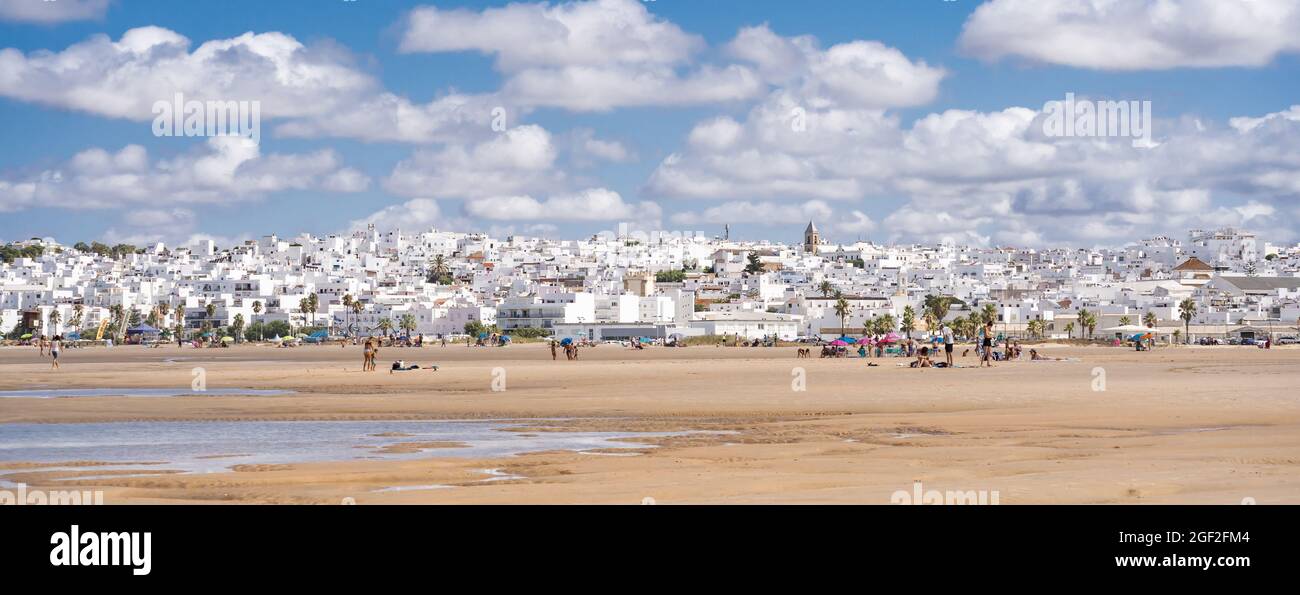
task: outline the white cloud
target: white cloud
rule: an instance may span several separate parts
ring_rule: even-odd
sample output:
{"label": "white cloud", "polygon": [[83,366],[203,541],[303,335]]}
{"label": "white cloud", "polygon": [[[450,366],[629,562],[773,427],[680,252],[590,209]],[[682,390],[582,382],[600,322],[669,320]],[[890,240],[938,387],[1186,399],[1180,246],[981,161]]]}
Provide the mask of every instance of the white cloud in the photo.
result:
{"label": "white cloud", "polygon": [[260,101],[263,118],[316,116],[357,104],[357,99],[374,91],[375,80],[350,66],[348,56],[336,47],[327,44],[309,48],[282,32],[246,33],[234,38],[207,41],[191,52],[189,39],[171,30],[154,26],[129,29],[116,41],[99,34],[58,52],[38,51],[26,54],[14,48],[0,49],[0,96],[115,118],[143,121],[153,120],[152,105],[157,101],[171,101],[178,92],[187,100]]}
{"label": "white cloud", "polygon": [[821,51],[816,38],[809,36],[786,38],[777,35],[764,25],[742,29],[726,49],[735,57],[753,63],[768,81],[781,86],[797,97],[799,104],[811,109],[841,108],[878,109],[919,105],[930,102],[937,94],[939,85],[946,73],[943,69],[929,66],[923,61],[912,61],[898,50],[875,41],[859,40],[835,45]]}
{"label": "white cloud", "polygon": [[491,95],[448,94],[424,104],[415,103],[406,98],[385,92],[362,99],[354,105],[343,107],[336,111],[288,121],[275,127],[277,135],[289,137],[317,138],[326,137],[351,138],[372,142],[397,142],[421,144],[459,142],[484,138],[492,134],[492,111],[497,108],[505,109],[502,100]]}
{"label": "white cloud", "polygon": [[331,149],[304,154],[271,154],[263,156],[256,144],[237,137],[213,137],[195,151],[150,163],[144,147],[129,145],[114,153],[98,148],[82,151],[60,166],[26,177],[0,180],[0,203],[12,211],[34,206],[70,208],[113,208],[125,205],[169,203],[219,203],[260,198],[266,194],[286,190],[318,189],[345,192],[364,190],[370,180],[358,171],[342,166],[338,157]]}
{"label": "white cloud", "polygon": [[681,225],[712,224],[717,225],[735,223],[774,226],[787,226],[794,222],[813,220],[826,221],[832,218],[833,210],[825,201],[814,200],[801,203],[791,203],[740,201],[734,201],[707,208],[698,212],[679,212],[670,217],[673,223]]}
{"label": "white cloud", "polygon": [[525,195],[485,198],[470,200],[465,203],[465,209],[468,215],[490,220],[609,221],[617,220],[658,221],[663,214],[657,203],[649,202],[631,203],[624,201],[618,193],[604,188],[592,188],[573,194],[556,195],[541,201]]}
{"label": "white cloud", "polygon": [[509,130],[480,143],[468,145],[450,145],[438,150],[418,150],[409,158],[398,163],[385,182],[385,188],[395,194],[414,197],[434,195],[440,198],[459,198],[497,196],[551,189],[560,184],[565,177],[553,167],[557,152],[549,132],[537,125],[524,125]]}
{"label": "white cloud", "polygon": [[591,128],[581,128],[570,131],[567,141],[572,156],[579,166],[591,166],[597,161],[601,161],[613,163],[624,163],[636,160],[634,152],[621,142],[614,140],[599,138]]}
{"label": "white cloud", "polygon": [[[684,149],[665,158],[647,182],[647,193],[668,198],[735,200],[756,196],[790,206],[811,199],[855,200],[906,197],[910,202],[875,228],[888,237],[1014,242],[1052,240],[1118,241],[1249,219],[1253,228],[1261,229],[1269,206],[1279,240],[1298,237],[1291,211],[1282,207],[1300,198],[1300,120],[1292,110],[1256,117],[1234,119],[1229,127],[1187,118],[1153,122],[1160,145],[1150,148],[1134,148],[1128,139],[1048,137],[1043,132],[1044,113],[1019,106],[991,113],[951,110],[923,116],[906,128],[895,118],[870,110],[829,110],[808,112],[806,131],[794,131],[782,117],[785,104],[777,94],[738,122],[726,118],[704,121],[689,134]],[[1218,209],[1215,204],[1232,197],[1257,203],[1244,211]]]}
{"label": "white cloud", "polygon": [[405,52],[477,51],[496,55],[499,69],[508,73],[536,67],[574,66],[602,66],[612,64],[672,64],[686,62],[692,54],[703,48],[705,42],[697,36],[685,33],[674,24],[655,18],[638,0],[596,0],[591,2],[566,2],[553,5],[544,3],[518,3],[476,12],[463,9],[448,10],[427,6],[414,9],[407,16],[400,49]]}
{"label": "white cloud", "polygon": [[348,229],[363,229],[370,225],[374,225],[377,229],[384,230],[403,229],[407,231],[421,230],[436,227],[442,222],[442,215],[439,205],[435,200],[426,198],[416,198],[399,204],[386,207],[364,218],[352,221],[348,224]]}
{"label": "white cloud", "polygon": [[32,0],[0,0],[0,21],[5,21],[47,24],[87,20],[102,20],[107,12],[109,0],[62,0],[54,1]]}
{"label": "white cloud", "polygon": [[735,65],[690,68],[693,57],[707,46],[699,36],[686,33],[675,24],[655,17],[638,0],[595,0],[590,2],[518,3],[479,12],[422,7],[412,10],[405,18],[400,49],[405,52],[478,51],[496,56],[496,68],[507,76],[501,95],[522,105],[559,107],[579,111],[603,111],[629,106],[688,105],[742,100],[754,97],[764,90],[760,80],[751,69]]}
{"label": "white cloud", "polygon": [[1031,61],[1102,70],[1137,70],[1194,67],[1263,66],[1280,54],[1300,51],[1300,1],[1285,0],[993,0],[978,7],[965,23],[959,45],[969,53],[989,61],[1014,56]]}

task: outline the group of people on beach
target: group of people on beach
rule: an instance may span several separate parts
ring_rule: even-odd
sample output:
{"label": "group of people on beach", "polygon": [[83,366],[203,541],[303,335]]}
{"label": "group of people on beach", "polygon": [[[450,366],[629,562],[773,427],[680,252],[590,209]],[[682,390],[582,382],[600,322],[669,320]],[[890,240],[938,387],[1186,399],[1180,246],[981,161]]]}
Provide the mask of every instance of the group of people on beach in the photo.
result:
{"label": "group of people on beach", "polygon": [[52,359],[52,364],[51,369],[55,370],[59,369],[59,358],[64,342],[62,335],[56,335],[49,339],[42,335],[36,342],[39,347],[41,356],[44,356],[48,352]]}
{"label": "group of people on beach", "polygon": [[375,371],[376,367],[376,359],[380,349],[380,345],[379,341],[371,337],[367,337],[364,343],[363,350],[363,371]]}
{"label": "group of people on beach", "polygon": [[566,343],[562,345],[555,341],[550,341],[550,350],[553,362],[557,360],[557,348],[562,347],[567,360],[572,361],[577,360],[579,351],[578,344],[574,342]]}

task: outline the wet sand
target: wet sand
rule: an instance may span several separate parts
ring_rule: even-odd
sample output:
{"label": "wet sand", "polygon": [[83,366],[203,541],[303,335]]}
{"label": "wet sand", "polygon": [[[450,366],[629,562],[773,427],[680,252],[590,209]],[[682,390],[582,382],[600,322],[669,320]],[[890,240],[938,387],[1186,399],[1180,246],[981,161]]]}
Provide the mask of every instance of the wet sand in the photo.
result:
{"label": "wet sand", "polygon": [[[891,495],[920,481],[926,490],[997,490],[1000,503],[1239,503],[1246,497],[1263,504],[1300,501],[1300,348],[1180,347],[1140,353],[1118,348],[1045,346],[1044,355],[1075,359],[1067,362],[1011,362],[980,370],[972,354],[952,370],[899,368],[897,359],[795,359],[795,348],[654,348],[638,351],[607,345],[582,351],[578,362],[552,361],[545,346],[387,348],[379,354],[380,366],[397,359],[440,366],[440,371],[360,372],[361,348],[334,345],[284,349],[250,346],[222,349],[116,347],[66,350],[56,373],[34,348],[0,348],[0,390],[90,388],[189,388],[199,367],[209,392],[180,397],[0,398],[0,443],[7,423],[215,420],[509,419],[520,434],[552,431],[685,432],[689,435],[637,439],[659,447],[589,452],[554,451],[491,459],[445,457],[432,447],[417,459],[237,466],[221,473],[137,475],[146,472],[52,471],[0,454],[0,478],[46,489],[105,489],[105,502],[324,503],[617,503],[850,503],[889,504]],[[295,391],[277,396],[217,396],[220,387]],[[79,473],[95,479],[64,480]]]}

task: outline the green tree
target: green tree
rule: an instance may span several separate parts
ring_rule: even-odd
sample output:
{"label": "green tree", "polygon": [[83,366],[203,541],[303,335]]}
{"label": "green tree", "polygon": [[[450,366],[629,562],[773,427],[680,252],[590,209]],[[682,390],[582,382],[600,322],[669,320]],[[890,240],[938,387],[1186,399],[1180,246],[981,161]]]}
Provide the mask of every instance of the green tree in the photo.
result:
{"label": "green tree", "polygon": [[1154,328],[1158,323],[1157,317],[1155,313],[1151,311],[1147,311],[1143,316],[1143,323],[1146,327],[1150,328]]}
{"label": "green tree", "polygon": [[927,325],[929,330],[933,331],[936,325],[944,320],[948,314],[951,303],[951,298],[945,296],[925,295],[923,303],[923,308],[925,312],[933,316],[926,318]]}
{"label": "green tree", "polygon": [[452,277],[450,273],[450,268],[444,256],[439,254],[432,259],[426,281],[429,283],[441,285],[450,285],[454,279]]}
{"label": "green tree", "polygon": [[308,307],[309,309],[310,323],[313,327],[315,323],[315,316],[318,310],[319,304],[319,298],[317,293],[314,292],[308,295],[307,300]]}
{"label": "green tree", "polygon": [[1080,328],[1081,332],[1086,332],[1089,339],[1091,339],[1092,329],[1095,328],[1096,322],[1095,314],[1085,308],[1080,310],[1077,315],[1077,321]]}
{"label": "green tree", "polygon": [[829,298],[834,291],[833,285],[827,280],[824,280],[819,284],[818,289],[822,295],[823,298]]}
{"label": "green tree", "polygon": [[232,335],[238,343],[245,325],[245,321],[242,313],[235,315],[231,327],[232,331]]}
{"label": "green tree", "polygon": [[655,277],[656,282],[663,283],[679,283],[685,280],[685,270],[669,270],[656,272]]}
{"label": "green tree", "polygon": [[915,328],[916,321],[914,308],[909,304],[903,310],[901,325],[901,329],[909,338],[911,333]]}
{"label": "green tree", "polygon": [[981,309],[981,319],[984,324],[992,323],[996,324],[998,321],[998,309],[996,305],[992,303],[986,303]]}
{"label": "green tree", "polygon": [[408,313],[402,315],[399,320],[399,327],[405,334],[409,338],[416,329],[417,325],[416,317],[413,315]]}
{"label": "green tree", "polygon": [[751,251],[747,256],[747,263],[743,271],[748,274],[756,274],[762,272],[763,268],[763,265],[759,256],[756,252]]}
{"label": "green tree", "polygon": [[1190,322],[1197,314],[1197,304],[1192,298],[1184,298],[1179,304],[1179,317],[1185,322],[1186,336],[1190,342]]}
{"label": "green tree", "polygon": [[847,317],[851,311],[849,303],[842,293],[837,291],[835,295],[836,301],[834,305],[834,313],[841,318],[841,324],[840,331],[843,335],[847,322],[846,324]]}
{"label": "green tree", "polygon": [[311,308],[309,299],[305,297],[300,298],[298,305],[300,313],[303,317],[303,324],[307,326],[307,313]]}

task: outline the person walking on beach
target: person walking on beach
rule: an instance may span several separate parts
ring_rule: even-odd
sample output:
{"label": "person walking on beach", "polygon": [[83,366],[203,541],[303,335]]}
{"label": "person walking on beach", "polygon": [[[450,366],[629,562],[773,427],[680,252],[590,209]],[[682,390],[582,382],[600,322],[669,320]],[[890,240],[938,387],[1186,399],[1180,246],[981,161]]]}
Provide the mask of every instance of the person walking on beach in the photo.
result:
{"label": "person walking on beach", "polygon": [[43,357],[45,353],[47,342],[44,335],[41,335],[37,340],[38,347],[40,351],[40,355]]}
{"label": "person walking on beach", "polygon": [[58,360],[61,348],[62,337],[59,335],[55,335],[50,345],[50,353],[52,357],[52,370],[59,370],[59,364]]}
{"label": "person walking on beach", "polygon": [[552,356],[552,360],[557,362],[557,350],[555,341],[550,341],[550,352]]}
{"label": "person walking on beach", "polygon": [[993,341],[992,337],[993,329],[993,323],[990,321],[985,324],[982,333],[982,337],[981,344],[982,348],[981,357],[981,363],[980,367],[984,367],[985,363],[989,367],[993,367],[992,359],[993,353]]}
{"label": "person walking on beach", "polygon": [[953,360],[954,344],[954,335],[950,327],[946,323],[941,326],[942,341],[944,345],[946,368],[952,368],[954,364]]}
{"label": "person walking on beach", "polygon": [[363,371],[371,371],[374,361],[375,349],[371,338],[367,338],[364,344],[363,355]]}

